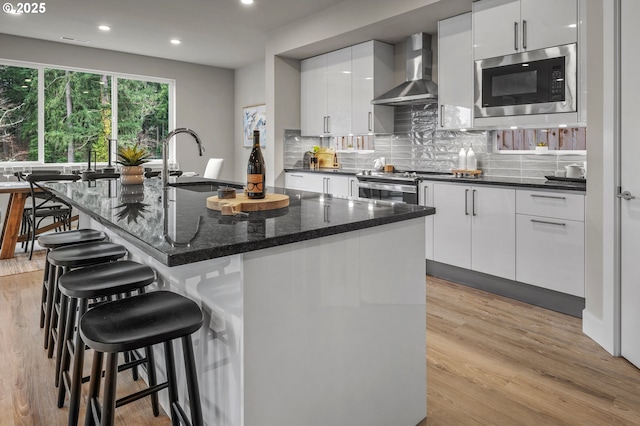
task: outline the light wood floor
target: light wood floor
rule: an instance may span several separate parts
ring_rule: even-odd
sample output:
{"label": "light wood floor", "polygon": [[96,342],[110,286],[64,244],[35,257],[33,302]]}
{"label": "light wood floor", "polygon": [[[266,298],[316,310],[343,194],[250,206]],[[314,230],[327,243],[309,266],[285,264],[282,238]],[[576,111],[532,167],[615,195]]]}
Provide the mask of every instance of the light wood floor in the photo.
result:
{"label": "light wood floor", "polygon": [[[581,333],[581,320],[427,276],[427,313],[428,425],[640,425],[640,372],[623,359],[612,357]],[[57,409],[53,381],[54,360],[48,360],[42,346],[42,332],[38,326],[41,271],[0,277],[0,425],[66,425],[67,408]],[[144,400],[118,409],[117,425],[170,425],[168,417],[153,418],[149,402]],[[127,373],[119,375],[120,392],[130,392],[138,386]]]}

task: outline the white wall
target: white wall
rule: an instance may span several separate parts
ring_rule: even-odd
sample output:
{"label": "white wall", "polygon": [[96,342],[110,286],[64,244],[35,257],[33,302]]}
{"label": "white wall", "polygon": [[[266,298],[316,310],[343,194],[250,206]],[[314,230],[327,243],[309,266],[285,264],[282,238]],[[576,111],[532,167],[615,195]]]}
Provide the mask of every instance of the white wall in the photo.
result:
{"label": "white wall", "polygon": [[182,169],[188,171],[204,172],[208,156],[224,157],[230,165],[223,172],[223,178],[233,178],[234,148],[234,70],[186,63],[67,44],[50,42],[0,34],[0,59],[5,59],[102,71],[172,79],[176,81],[176,127],[190,127],[199,134],[205,146],[206,151],[203,157],[199,157],[196,145],[189,135],[179,135],[177,139],[181,147],[177,151],[177,158]]}
{"label": "white wall", "polygon": [[[265,103],[265,61],[260,61],[235,70],[235,74],[234,117],[234,132],[235,136],[233,140],[235,162],[230,164],[225,163],[224,169],[230,168],[234,171],[233,176],[233,180],[239,182],[245,182],[246,178],[246,171],[248,158],[251,150],[243,147],[243,108],[247,106],[257,105]],[[272,141],[267,140],[263,155],[266,156],[267,151],[273,151],[274,145]],[[267,175],[272,174],[268,163],[267,164]],[[211,156],[218,157],[214,152]]]}

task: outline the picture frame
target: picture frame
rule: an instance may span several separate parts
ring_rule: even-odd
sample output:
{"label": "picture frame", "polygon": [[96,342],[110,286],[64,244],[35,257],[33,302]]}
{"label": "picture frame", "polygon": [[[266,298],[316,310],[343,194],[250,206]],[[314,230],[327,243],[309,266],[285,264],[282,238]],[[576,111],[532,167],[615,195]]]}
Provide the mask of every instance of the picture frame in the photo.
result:
{"label": "picture frame", "polygon": [[250,148],[253,146],[253,134],[254,130],[260,130],[260,142],[261,148],[266,148],[266,105],[264,104],[257,105],[247,106],[243,108],[243,147]]}

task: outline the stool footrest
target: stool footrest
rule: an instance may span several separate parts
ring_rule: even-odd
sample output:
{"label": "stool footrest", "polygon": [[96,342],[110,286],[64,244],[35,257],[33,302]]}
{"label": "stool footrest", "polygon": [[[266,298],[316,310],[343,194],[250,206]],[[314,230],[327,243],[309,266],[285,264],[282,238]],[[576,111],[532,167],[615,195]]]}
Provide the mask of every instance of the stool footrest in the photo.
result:
{"label": "stool footrest", "polygon": [[177,403],[171,403],[171,408],[179,423],[180,423],[187,426],[192,426],[191,422],[188,419],[182,407]]}
{"label": "stool footrest", "polygon": [[164,389],[168,387],[168,382],[163,382],[137,392],[117,400],[116,403],[116,408],[129,403],[151,395]]}

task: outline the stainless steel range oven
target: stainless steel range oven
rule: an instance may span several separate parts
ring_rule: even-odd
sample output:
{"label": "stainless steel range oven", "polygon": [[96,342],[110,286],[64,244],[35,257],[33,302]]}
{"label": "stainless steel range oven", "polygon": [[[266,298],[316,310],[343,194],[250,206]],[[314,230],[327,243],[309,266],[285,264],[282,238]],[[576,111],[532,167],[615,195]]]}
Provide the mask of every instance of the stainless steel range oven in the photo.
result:
{"label": "stainless steel range oven", "polygon": [[367,170],[356,175],[358,179],[359,197],[362,198],[395,202],[401,202],[411,204],[418,204],[418,194],[419,178],[416,173],[402,172],[375,172]]}

